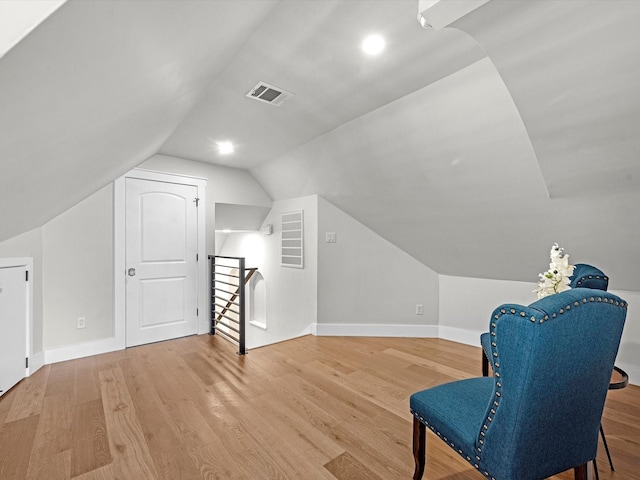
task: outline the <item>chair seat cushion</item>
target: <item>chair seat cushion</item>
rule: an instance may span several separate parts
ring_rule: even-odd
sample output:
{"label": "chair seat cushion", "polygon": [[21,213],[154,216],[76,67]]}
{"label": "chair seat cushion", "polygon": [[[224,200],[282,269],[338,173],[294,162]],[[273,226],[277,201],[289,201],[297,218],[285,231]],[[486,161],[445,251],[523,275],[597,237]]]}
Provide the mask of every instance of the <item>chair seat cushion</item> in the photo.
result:
{"label": "chair seat cushion", "polygon": [[484,421],[484,416],[493,393],[494,379],[490,377],[481,377],[462,380],[445,384],[415,393],[410,398],[410,408],[413,414],[457,451],[466,455],[474,455],[476,439]]}

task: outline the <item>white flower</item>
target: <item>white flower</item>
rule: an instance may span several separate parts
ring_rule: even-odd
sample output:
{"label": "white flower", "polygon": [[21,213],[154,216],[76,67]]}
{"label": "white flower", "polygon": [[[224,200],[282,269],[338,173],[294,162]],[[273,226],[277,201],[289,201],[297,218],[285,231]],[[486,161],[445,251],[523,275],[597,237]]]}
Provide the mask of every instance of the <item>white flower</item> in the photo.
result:
{"label": "white flower", "polygon": [[574,266],[569,264],[569,255],[564,253],[564,249],[559,247],[557,243],[552,246],[550,253],[550,258],[551,262],[547,271],[539,274],[539,281],[538,286],[535,291],[539,299],[549,295],[565,291],[570,289],[570,278],[573,274]]}

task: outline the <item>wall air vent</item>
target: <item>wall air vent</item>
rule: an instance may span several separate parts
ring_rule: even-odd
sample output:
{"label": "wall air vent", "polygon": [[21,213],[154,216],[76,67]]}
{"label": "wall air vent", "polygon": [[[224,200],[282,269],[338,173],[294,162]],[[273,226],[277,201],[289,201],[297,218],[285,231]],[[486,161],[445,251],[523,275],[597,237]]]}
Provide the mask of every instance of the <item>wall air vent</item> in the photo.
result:
{"label": "wall air vent", "polygon": [[246,94],[246,97],[261,101],[272,105],[279,106],[283,104],[287,100],[294,96],[294,94],[277,87],[261,82],[260,82]]}

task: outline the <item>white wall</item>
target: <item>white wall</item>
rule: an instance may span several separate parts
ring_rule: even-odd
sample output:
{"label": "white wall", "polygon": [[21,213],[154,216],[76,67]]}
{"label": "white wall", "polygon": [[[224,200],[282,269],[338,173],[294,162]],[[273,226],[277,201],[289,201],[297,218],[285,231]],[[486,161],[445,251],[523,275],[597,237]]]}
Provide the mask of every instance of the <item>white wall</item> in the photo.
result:
{"label": "white wall", "polygon": [[640,317],[640,292],[625,291],[619,290],[610,290],[613,294],[617,295],[629,303],[626,320],[616,364],[628,373],[630,378],[630,383],[636,385],[640,385],[640,322],[637,321]]}
{"label": "white wall", "polygon": [[538,299],[533,291],[537,287],[534,283],[481,279],[440,275],[439,280],[440,289],[439,304],[439,337],[467,344],[479,346],[480,334],[487,331],[491,314],[496,307],[505,303],[518,303],[527,305]]}
{"label": "white wall", "polygon": [[[245,256],[247,267],[258,267],[264,279],[266,291],[267,330],[251,325],[247,325],[247,347],[252,348],[277,342],[310,333],[311,325],[317,322],[317,293],[318,245],[317,239],[318,209],[318,197],[314,195],[298,198],[275,201],[263,224],[273,224],[273,235],[265,236],[258,232],[252,233],[229,233],[219,254],[227,256]],[[281,267],[280,263],[281,213],[304,210],[304,268]]]}
{"label": "white wall", "polygon": [[[504,281],[448,276],[440,275],[440,284],[439,337],[471,345],[480,346],[480,334],[488,331],[491,314],[496,307],[508,303],[528,305],[538,299],[533,291],[538,283]],[[617,295],[629,303],[627,317],[616,364],[629,374],[631,383],[640,385],[640,325],[636,320],[640,315],[640,292],[610,290],[613,294]]]}
{"label": "white wall", "polygon": [[207,180],[206,193],[206,237],[207,254],[211,255],[215,253],[215,203],[221,203],[270,207],[272,202],[270,198],[263,189],[247,171],[200,162],[187,160],[163,155],[155,155],[138,166],[141,168],[163,172],[203,178]]}
{"label": "white wall", "polygon": [[42,279],[43,265],[42,240],[42,228],[37,228],[0,243],[0,258],[11,257],[33,257],[34,265],[34,272],[32,272],[33,290],[33,330],[31,333],[31,352],[35,355],[43,355],[43,302],[42,297],[43,283]]}
{"label": "white wall", "polygon": [[[318,253],[318,334],[348,335],[421,336],[436,336],[438,319],[438,274],[413,258],[320,196],[319,200]],[[336,243],[326,243],[326,232],[336,233]],[[424,314],[416,315],[416,304],[423,305]]]}
{"label": "white wall", "polygon": [[[44,258],[43,279],[45,287],[43,292],[44,324],[44,349],[48,350],[97,340],[110,337],[114,335],[113,280],[113,186],[110,184],[46,224],[43,229],[43,254]],[[77,329],[77,317],[84,317],[86,322],[85,329]]]}
{"label": "white wall", "polygon": [[[264,236],[260,233],[228,233],[218,253],[222,255],[246,257],[247,266],[257,266],[264,277],[267,297],[267,329],[263,330],[250,324],[247,328],[247,343],[251,348],[309,333],[322,335],[437,336],[438,308],[438,275],[371,231],[366,227],[322,198],[313,196],[274,202],[272,210],[263,223],[274,226],[274,235]],[[305,231],[305,268],[301,270],[281,267],[279,258],[280,238],[280,213],[304,209]],[[325,232],[336,232],[338,242],[329,244],[325,242]],[[417,303],[424,305],[424,315],[415,315]]]}
{"label": "white wall", "polygon": [[[479,335],[487,330],[490,314],[501,303],[529,304],[535,300],[535,283],[492,280],[437,275],[330,203],[315,195],[275,202],[264,223],[274,225],[274,235],[264,237],[260,233],[215,235],[215,202],[270,206],[272,200],[246,171],[156,155],[143,164],[142,168],[207,178],[207,250],[229,255],[242,255],[259,267],[267,288],[267,331],[252,326],[249,330],[249,346],[272,343],[308,333],[312,327],[317,334],[392,334],[402,324],[411,335],[435,336],[473,345],[479,345]],[[111,184],[45,225],[0,243],[0,257],[34,257],[34,329],[32,333],[32,352],[36,354],[68,345],[92,343],[113,335],[113,211]],[[640,382],[640,309],[640,292],[612,291],[630,303],[617,364],[629,373],[632,384]],[[305,269],[279,267],[280,213],[299,209],[305,210]],[[337,244],[325,244],[325,232],[337,233]],[[75,329],[77,316],[87,318],[86,330]],[[424,316],[415,316],[415,303],[424,304]],[[352,282],[357,288],[345,295]],[[385,267],[386,275],[377,269]]]}
{"label": "white wall", "polygon": [[[110,343],[102,342],[114,336],[113,290],[113,183],[105,187],[43,226],[0,243],[0,257],[34,257],[34,330],[32,334],[32,353],[50,352],[43,358],[55,361],[91,354],[96,345],[106,349]],[[208,253],[214,253],[215,202],[270,206],[271,200],[261,187],[246,171],[163,156],[155,156],[143,164],[143,168],[171,173],[194,176],[207,179],[207,209],[206,232]],[[76,323],[79,316],[86,318],[86,329],[76,329]]]}

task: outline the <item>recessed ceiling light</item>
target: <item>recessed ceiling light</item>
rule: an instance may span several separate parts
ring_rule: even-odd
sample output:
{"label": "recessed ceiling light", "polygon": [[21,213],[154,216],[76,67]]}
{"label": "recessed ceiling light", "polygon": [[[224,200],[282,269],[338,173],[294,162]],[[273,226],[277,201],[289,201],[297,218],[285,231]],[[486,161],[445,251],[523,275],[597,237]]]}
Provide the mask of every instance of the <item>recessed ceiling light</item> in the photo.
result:
{"label": "recessed ceiling light", "polygon": [[376,55],[380,53],[384,49],[385,45],[385,41],[383,37],[379,35],[375,34],[369,36],[365,38],[362,44],[362,48],[364,52],[370,55]]}
{"label": "recessed ceiling light", "polygon": [[225,155],[225,154],[229,154],[234,152],[234,147],[232,143],[227,141],[228,142],[221,142],[217,143],[217,145],[219,153]]}

